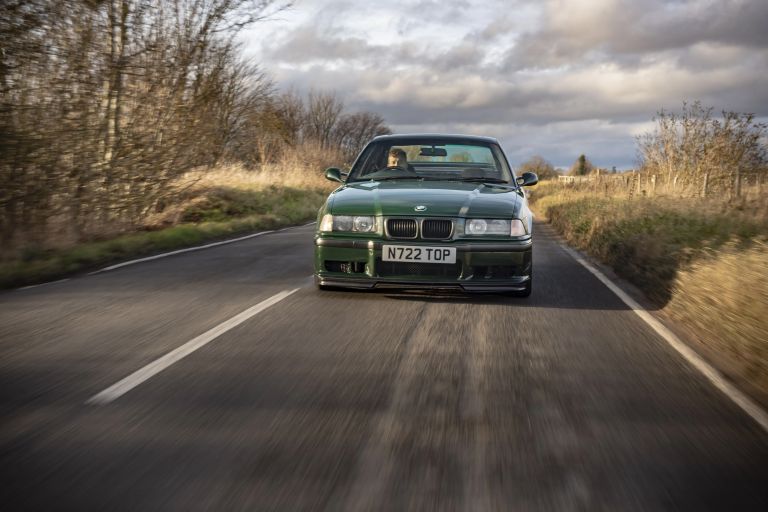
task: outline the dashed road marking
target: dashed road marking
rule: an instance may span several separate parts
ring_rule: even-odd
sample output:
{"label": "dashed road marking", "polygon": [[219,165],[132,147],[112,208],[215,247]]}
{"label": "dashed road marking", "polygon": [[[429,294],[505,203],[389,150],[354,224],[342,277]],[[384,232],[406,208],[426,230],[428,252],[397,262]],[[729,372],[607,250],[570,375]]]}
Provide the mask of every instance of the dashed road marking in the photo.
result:
{"label": "dashed road marking", "polygon": [[286,298],[299,290],[297,289],[283,291],[251,307],[198,336],[172,351],[152,362],[87,400],[86,404],[103,405],[110,403],[165,369],[204,346],[223,334],[246,321],[252,317]]}

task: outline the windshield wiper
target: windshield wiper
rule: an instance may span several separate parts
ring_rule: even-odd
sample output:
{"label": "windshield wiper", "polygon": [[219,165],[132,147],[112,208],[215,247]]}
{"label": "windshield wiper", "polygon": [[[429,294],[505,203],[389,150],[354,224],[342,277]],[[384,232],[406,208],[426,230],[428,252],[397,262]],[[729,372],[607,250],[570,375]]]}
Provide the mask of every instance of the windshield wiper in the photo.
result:
{"label": "windshield wiper", "polygon": [[402,175],[400,176],[389,176],[370,178],[371,181],[375,181],[398,180],[402,179],[407,180],[423,180],[424,178],[420,176],[414,175]]}
{"label": "windshield wiper", "polygon": [[492,178],[470,177],[465,178],[459,178],[460,181],[469,182],[480,182],[484,183],[505,184],[509,185],[508,181],[497,178]]}

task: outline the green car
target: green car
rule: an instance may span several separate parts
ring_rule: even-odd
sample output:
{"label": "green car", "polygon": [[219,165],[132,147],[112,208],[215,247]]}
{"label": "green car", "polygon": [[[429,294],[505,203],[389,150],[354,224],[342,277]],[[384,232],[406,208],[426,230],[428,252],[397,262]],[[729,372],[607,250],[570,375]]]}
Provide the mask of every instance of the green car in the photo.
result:
{"label": "green car", "polygon": [[449,289],[471,292],[498,292],[529,296],[532,288],[532,216],[522,187],[536,184],[539,178],[531,172],[516,178],[497,140],[486,137],[455,135],[418,134],[414,135],[388,135],[374,138],[362,151],[348,175],[335,168],[326,169],[326,178],[342,183],[329,197],[319,212],[315,237],[315,279],[319,289],[338,288],[376,289],[384,288]]}

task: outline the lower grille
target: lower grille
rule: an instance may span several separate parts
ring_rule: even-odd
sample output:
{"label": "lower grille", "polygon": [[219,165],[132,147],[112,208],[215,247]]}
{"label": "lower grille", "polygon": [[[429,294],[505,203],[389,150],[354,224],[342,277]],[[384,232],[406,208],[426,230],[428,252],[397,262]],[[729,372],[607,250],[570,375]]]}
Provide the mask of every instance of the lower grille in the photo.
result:
{"label": "lower grille", "polygon": [[474,278],[493,279],[508,279],[517,275],[518,275],[518,267],[513,265],[501,265],[497,266],[478,266],[474,267]]}
{"label": "lower grille", "polygon": [[365,262],[347,262],[341,261],[325,260],[325,269],[330,272],[351,273],[363,273],[365,270]]}
{"label": "lower grille", "polygon": [[457,262],[454,264],[440,264],[409,262],[385,262],[377,258],[376,263],[377,274],[381,277],[408,276],[442,277],[458,279],[461,273],[461,263]]}
{"label": "lower grille", "polygon": [[417,225],[415,219],[387,219],[387,230],[390,237],[395,238],[405,238],[409,239],[416,238],[417,234]]}
{"label": "lower grille", "polygon": [[422,238],[427,239],[447,239],[450,237],[452,230],[452,221],[445,219],[425,219],[422,223]]}

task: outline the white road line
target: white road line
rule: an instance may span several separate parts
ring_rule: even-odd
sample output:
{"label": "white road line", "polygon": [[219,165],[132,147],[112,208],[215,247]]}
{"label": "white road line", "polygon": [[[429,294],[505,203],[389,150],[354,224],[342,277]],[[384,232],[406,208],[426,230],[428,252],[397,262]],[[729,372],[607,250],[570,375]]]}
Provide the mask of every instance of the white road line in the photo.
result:
{"label": "white road line", "polygon": [[764,429],[768,433],[768,413],[724,378],[721,374],[704,360],[658,320],[600,271],[588,262],[579,254],[568,247],[561,245],[564,250],[596,277],[617,296],[661,337],[680,354],[696,369],[702,374],[717,388],[736,404]]}
{"label": "white road line", "polygon": [[139,263],[158,259],[178,254],[205,249],[209,248],[233,243],[271,233],[281,232],[287,230],[311,225],[317,223],[314,221],[312,222],[298,226],[290,226],[276,230],[270,230],[256,233],[232,239],[225,240],[208,244],[173,251],[152,256],[128,261],[106,267],[89,273],[88,275],[92,275],[117,269],[122,267]]}
{"label": "white road line", "polygon": [[35,288],[48,285],[60,283],[70,280],[69,278],[65,278],[59,280],[48,282],[32,285],[17,288],[17,290],[26,290]]}
{"label": "white road line", "polygon": [[104,405],[113,401],[165,369],[209,343],[221,335],[275,304],[281,301],[297,291],[298,289],[283,291],[251,307],[218,325],[152,362],[87,400],[86,404]]}
{"label": "white road line", "polygon": [[316,221],[313,221],[302,225],[298,225],[286,227],[279,230],[277,231],[282,231],[301,228],[316,224]]}
{"label": "white road line", "polygon": [[273,230],[269,230],[248,235],[241,237],[212,243],[173,251],[152,256],[128,261],[106,267],[89,273],[88,275],[92,275],[113,270],[130,265],[162,258],[178,254],[205,249],[217,246],[229,244],[274,232]]}

